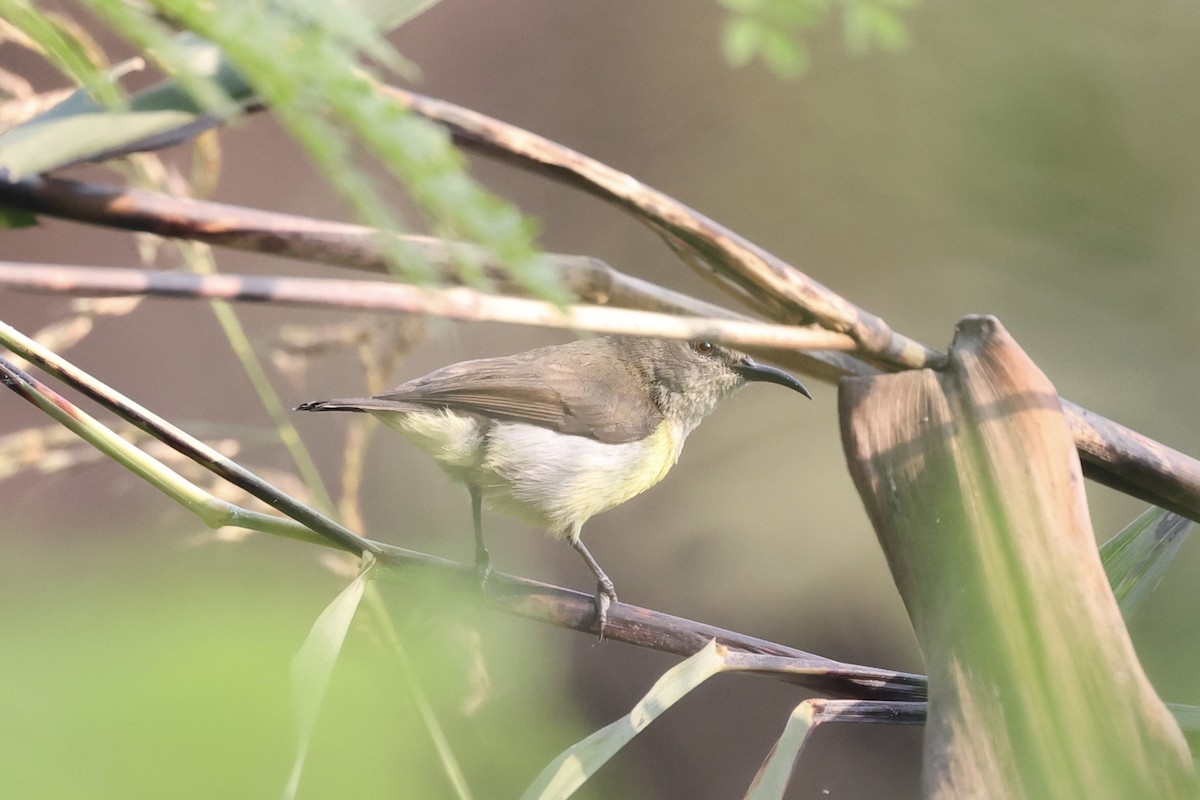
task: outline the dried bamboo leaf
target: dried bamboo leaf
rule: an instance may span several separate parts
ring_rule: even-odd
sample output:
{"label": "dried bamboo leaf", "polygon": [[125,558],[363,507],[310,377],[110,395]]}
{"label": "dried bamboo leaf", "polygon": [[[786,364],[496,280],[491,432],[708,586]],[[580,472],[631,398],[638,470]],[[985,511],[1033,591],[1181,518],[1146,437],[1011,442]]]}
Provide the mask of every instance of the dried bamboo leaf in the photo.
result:
{"label": "dried bamboo leaf", "polygon": [[844,445],[850,468],[886,554],[926,658],[930,695],[923,782],[929,798],[996,797],[1110,798],[1200,796],[1200,783],[1179,728],[1148,682],[1134,652],[1094,544],[1078,458],[1055,389],[994,318],[970,317],[960,323],[945,372],[922,371],[843,381],[840,399]]}

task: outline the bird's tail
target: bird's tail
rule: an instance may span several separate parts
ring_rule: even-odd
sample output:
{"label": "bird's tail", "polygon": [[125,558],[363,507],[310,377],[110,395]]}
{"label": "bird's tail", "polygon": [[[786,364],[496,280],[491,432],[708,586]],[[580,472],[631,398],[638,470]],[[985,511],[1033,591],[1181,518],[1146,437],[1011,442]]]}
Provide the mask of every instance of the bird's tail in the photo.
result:
{"label": "bird's tail", "polygon": [[327,411],[350,411],[361,412],[366,410],[361,405],[359,399],[336,399],[334,400],[312,401],[303,403],[293,408],[293,411],[310,411],[314,412]]}
{"label": "bird's tail", "polygon": [[390,411],[395,412],[412,411],[417,409],[413,405],[386,399],[367,397],[369,398],[347,398],[305,402],[297,406],[292,410],[318,412],[329,411],[370,412]]}

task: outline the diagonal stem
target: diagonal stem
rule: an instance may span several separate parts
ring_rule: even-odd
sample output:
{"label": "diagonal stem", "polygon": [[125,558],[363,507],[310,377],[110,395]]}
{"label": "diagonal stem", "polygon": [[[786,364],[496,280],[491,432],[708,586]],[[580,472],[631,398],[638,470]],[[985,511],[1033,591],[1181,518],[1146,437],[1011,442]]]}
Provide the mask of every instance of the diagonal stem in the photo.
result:
{"label": "diagonal stem", "polygon": [[380,89],[408,111],[445,126],[460,144],[580,188],[628,212],[660,234],[672,249],[702,276],[711,277],[773,319],[788,322],[816,322],[826,329],[848,333],[860,346],[863,352],[898,367],[911,368],[941,365],[945,356],[893,331],[883,319],[861,309],[765,249],[675,199],[607,165],[539,135],[454,104],[385,85]]}
{"label": "diagonal stem", "polygon": [[330,519],[281,492],[264,480],[181,429],[122,395],[6,324],[0,321],[0,345],[34,363],[83,392],[121,417],[221,477],[236,485],[327,539],[336,547],[360,555],[365,551],[375,552],[376,546]]}
{"label": "diagonal stem", "polygon": [[435,289],[384,281],[348,281],[318,278],[190,274],[128,269],[41,265],[0,262],[0,282],[9,288],[55,293],[66,290],[95,294],[150,294],[169,297],[201,297],[317,307],[428,314],[466,321],[494,321],[543,327],[683,339],[708,338],[737,347],[752,345],[782,349],[851,349],[855,345],[849,336],[820,329],[731,319],[716,319],[577,304],[562,308],[543,301],[487,294],[467,288]]}

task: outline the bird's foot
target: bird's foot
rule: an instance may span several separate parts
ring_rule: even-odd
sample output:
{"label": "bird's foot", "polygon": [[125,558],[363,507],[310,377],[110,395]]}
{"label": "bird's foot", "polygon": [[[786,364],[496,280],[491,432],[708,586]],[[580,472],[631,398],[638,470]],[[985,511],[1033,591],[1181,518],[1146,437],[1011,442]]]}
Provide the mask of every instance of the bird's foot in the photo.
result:
{"label": "bird's foot", "polygon": [[479,543],[476,553],[475,570],[480,592],[486,594],[488,581],[493,571],[493,567],[491,563],[490,552]]}
{"label": "bird's foot", "polygon": [[603,641],[605,637],[605,630],[609,608],[618,602],[613,582],[605,576],[598,581],[595,597],[596,619],[596,624],[599,640]]}

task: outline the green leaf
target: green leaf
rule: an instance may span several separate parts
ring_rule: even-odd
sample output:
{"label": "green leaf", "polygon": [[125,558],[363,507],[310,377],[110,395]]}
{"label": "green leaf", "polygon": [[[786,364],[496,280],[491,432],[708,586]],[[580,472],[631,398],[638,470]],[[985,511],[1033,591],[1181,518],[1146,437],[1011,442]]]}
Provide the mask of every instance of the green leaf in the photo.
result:
{"label": "green leaf", "polygon": [[742,17],[729,20],[726,24],[722,41],[723,54],[726,60],[731,66],[738,67],[745,66],[753,59],[759,48],[762,38],[762,29],[758,21],[750,17]]}
{"label": "green leaf", "polygon": [[753,781],[746,795],[746,800],[769,800],[773,798],[782,798],[787,790],[798,756],[814,727],[814,709],[812,701],[806,700],[798,705],[792,712],[784,729],[767,759]]}
{"label": "green leaf", "polygon": [[0,207],[0,229],[14,229],[33,226],[39,224],[36,215],[22,209],[14,208],[4,208]]}
{"label": "green leaf", "polygon": [[786,28],[794,35],[798,34],[802,29],[814,27],[823,20],[828,13],[831,0],[777,0],[770,9],[769,15],[764,15],[777,27]]}
{"label": "green leaf", "polygon": [[862,55],[870,51],[873,46],[887,51],[897,51],[909,46],[909,36],[906,26],[893,9],[905,7],[903,0],[892,2],[888,0],[860,0],[847,6],[843,18],[843,35],[849,51],[856,55]]}
{"label": "green leaf", "polygon": [[761,14],[766,0],[718,0],[718,4],[731,12],[745,16]]}
{"label": "green leaf", "polygon": [[0,17],[19,30],[32,41],[43,56],[61,72],[75,82],[88,87],[99,94],[110,104],[118,102],[119,97],[104,79],[102,70],[92,61],[85,47],[67,30],[52,17],[39,11],[26,0],[0,0]]}
{"label": "green leaf", "polygon": [[291,670],[291,680],[294,704],[296,709],[298,732],[297,754],[284,794],[284,798],[295,798],[299,787],[299,781],[319,710],[348,630],[364,593],[375,559],[370,553],[364,553],[362,564],[356,577],[326,608],[314,623],[309,635],[293,660]]}
{"label": "green leaf", "polygon": [[320,32],[321,37],[335,40],[345,49],[361,52],[387,68],[414,79],[418,72],[415,66],[405,60],[378,32],[391,27],[390,22],[395,19],[406,20],[433,4],[428,2],[380,3],[372,4],[371,13],[367,14],[363,3],[356,3],[357,8],[349,9],[338,3],[331,3],[326,0],[290,0],[275,7],[282,13],[286,12],[292,16],[292,25],[299,29],[309,28]]}
{"label": "green leaf", "polygon": [[441,0],[356,0],[355,4],[363,16],[373,22],[380,31],[390,31],[396,29],[437,4]]}
{"label": "green leaf", "polygon": [[865,6],[861,3],[856,3],[846,7],[843,17],[843,38],[847,48],[852,54],[861,56],[869,51],[872,38],[872,33]]}
{"label": "green leaf", "polygon": [[1128,620],[1134,615],[1161,580],[1171,562],[1194,525],[1191,520],[1152,506],[1101,547],[1100,554],[1107,576],[1124,618]]}
{"label": "green leaf", "polygon": [[809,65],[809,55],[803,44],[798,41],[793,41],[785,31],[773,28],[765,28],[763,34],[759,52],[767,66],[780,77],[792,79],[798,77],[806,71]]}
{"label": "green leaf", "polygon": [[91,158],[114,148],[189,124],[195,120],[195,113],[180,111],[159,111],[133,110],[129,112],[103,112],[75,114],[55,119],[34,119],[0,137],[0,172],[6,172],[10,179],[18,179],[45,172]]}
{"label": "green leaf", "polygon": [[1167,706],[1179,725],[1182,731],[1187,735],[1194,735],[1200,733],[1200,706],[1168,703]]}
{"label": "green leaf", "polygon": [[[779,77],[796,78],[808,69],[810,56],[802,36],[828,19],[834,4],[833,0],[717,0],[718,4],[732,12],[722,32],[722,49],[727,62],[733,66],[743,66],[757,56]],[[916,0],[841,0],[836,5],[842,9],[843,37],[848,50],[855,55],[865,54],[874,46],[893,51],[904,48],[909,42],[907,30],[895,9],[909,8]]]}
{"label": "green leaf", "polygon": [[[187,131],[190,125],[213,125],[198,118],[205,114],[226,118],[234,111],[234,103],[252,98],[253,90],[215,44],[188,32],[158,44],[170,50],[163,54],[175,69],[177,78],[195,78],[191,86],[181,86],[177,80],[165,81],[136,95],[126,110],[108,110],[82,90],[59,105],[0,136],[0,171],[7,170],[13,179],[40,173],[85,160],[100,159],[134,151],[146,140],[171,131]],[[436,4],[437,0],[360,0],[362,14],[332,13],[333,5],[312,0],[295,0],[280,7],[310,12],[312,20],[328,27],[337,21],[336,33],[367,49],[369,55],[384,64],[398,66],[403,62],[395,52],[381,46],[372,29],[354,23],[366,19],[383,29],[395,28]],[[99,9],[111,12],[108,21],[124,20],[120,26],[127,36],[140,29],[120,3],[104,2]],[[203,104],[194,99],[196,89],[207,84],[211,87]]]}
{"label": "green leaf", "polygon": [[909,36],[905,25],[893,11],[881,5],[869,5],[864,9],[865,23],[875,44],[884,50],[895,51],[903,49],[909,45]]}
{"label": "green leaf", "polygon": [[630,741],[676,702],[709,678],[724,669],[726,650],[714,641],[664,674],[628,714],[596,732],[564,751],[543,770],[523,795],[523,800],[555,800],[568,797]]}
{"label": "green leaf", "polygon": [[[0,136],[0,171],[6,171],[15,179],[48,171],[87,159],[96,158],[166,132],[198,123],[201,114],[206,112],[176,82],[164,82],[137,94],[124,109],[106,109],[81,89],[54,107]],[[250,97],[250,88],[224,60],[217,46],[184,33],[176,44],[174,54],[185,68],[201,79],[214,82],[229,100],[236,101]],[[113,76],[128,71],[128,62],[109,71]]]}

